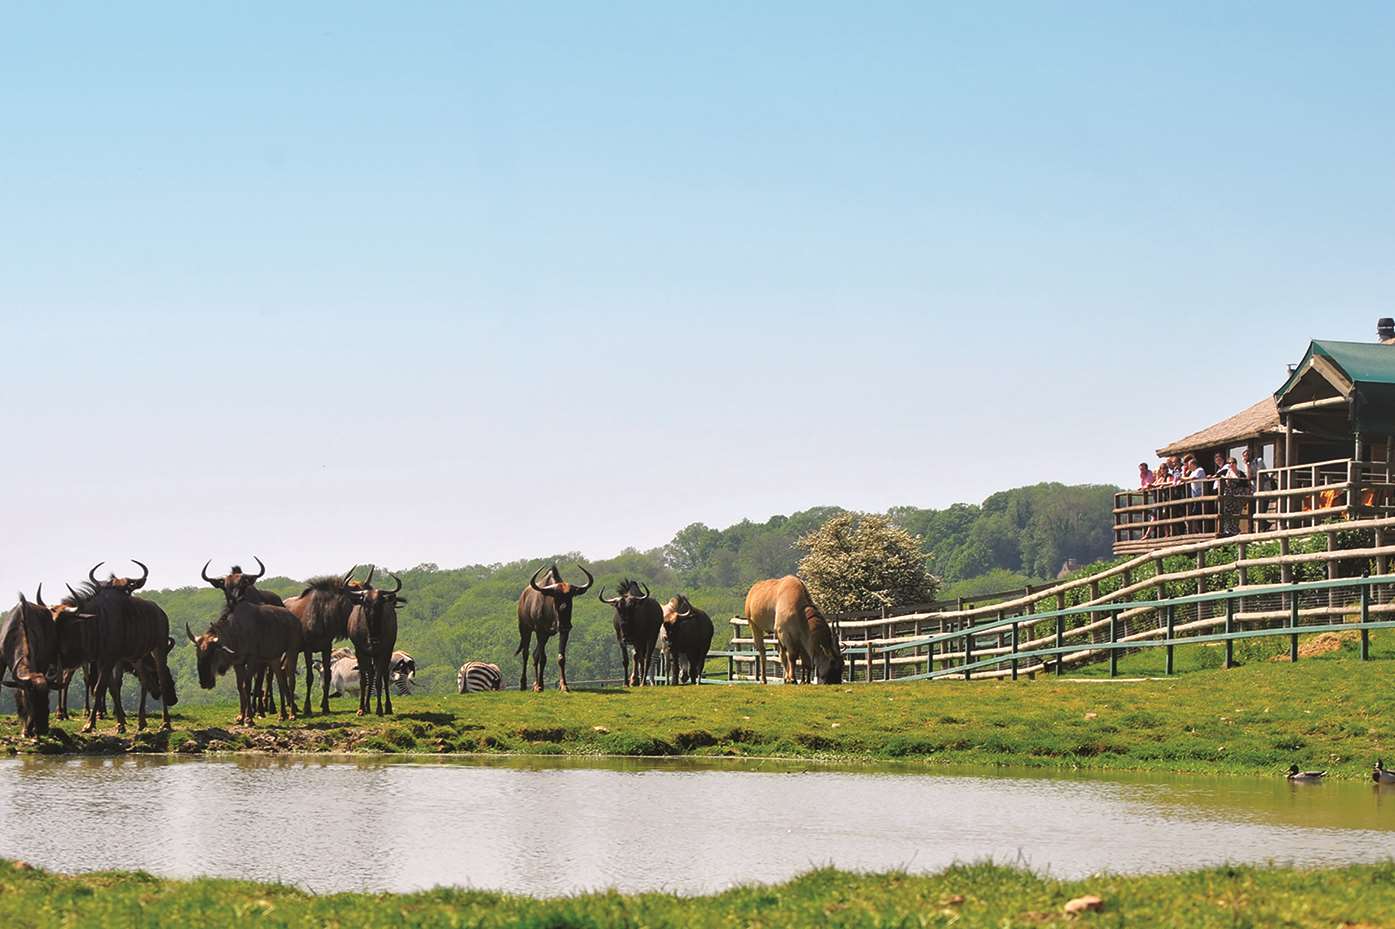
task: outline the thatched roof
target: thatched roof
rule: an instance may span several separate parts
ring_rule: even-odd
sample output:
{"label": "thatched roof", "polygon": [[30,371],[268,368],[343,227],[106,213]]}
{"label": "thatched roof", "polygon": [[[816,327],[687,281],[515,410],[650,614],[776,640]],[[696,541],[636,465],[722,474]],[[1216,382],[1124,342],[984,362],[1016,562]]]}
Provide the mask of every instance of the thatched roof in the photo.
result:
{"label": "thatched roof", "polygon": [[1279,432],[1282,428],[1276,402],[1273,397],[1269,396],[1231,417],[1185,437],[1157,450],[1157,454],[1161,457],[1215,447],[1235,445],[1255,437]]}

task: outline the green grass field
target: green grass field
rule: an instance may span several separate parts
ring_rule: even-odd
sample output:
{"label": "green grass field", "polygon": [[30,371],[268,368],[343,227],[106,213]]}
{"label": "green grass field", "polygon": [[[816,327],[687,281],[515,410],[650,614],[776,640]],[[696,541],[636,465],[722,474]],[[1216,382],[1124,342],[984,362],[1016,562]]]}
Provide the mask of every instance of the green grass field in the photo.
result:
{"label": "green grass field", "polygon": [[[822,869],[779,885],[742,887],[711,896],[684,898],[671,895],[599,893],[551,900],[463,890],[437,890],[413,894],[307,894],[287,887],[226,880],[169,881],[143,874],[115,872],[66,877],[0,862],[0,921],[14,926],[127,926],[274,927],[630,927],[829,927],[934,926],[979,927],[1087,925],[1117,927],[1378,927],[1395,926],[1395,864],[1316,870],[1281,868],[1224,868],[1163,876],[1101,877],[1067,883],[990,865],[960,866],[926,877],[895,873],[864,875]],[[1087,893],[1102,898],[1101,910],[1069,917],[1063,908],[1068,901]]]}
{"label": "green grass field", "polygon": [[[177,707],[174,732],[114,735],[114,722],[102,721],[95,736],[76,735],[77,722],[58,723],[53,734],[37,742],[21,739],[12,716],[0,724],[0,742],[14,752],[250,752],[509,753],[592,755],[690,755],[798,758],[860,763],[896,760],[927,765],[1003,766],[1276,774],[1290,764],[1330,768],[1334,777],[1366,777],[1377,755],[1395,759],[1395,661],[1358,661],[1350,648],[1293,665],[1257,659],[1232,670],[1197,670],[1168,679],[1120,680],[1046,677],[1015,682],[947,682],[799,687],[715,686],[538,694],[517,692],[399,698],[396,717],[356,719],[352,700],[337,700],[334,714],[290,723],[265,722],[252,729],[233,727],[234,706]],[[1126,658],[1124,671],[1149,671],[1132,666],[1158,658],[1150,653]]]}

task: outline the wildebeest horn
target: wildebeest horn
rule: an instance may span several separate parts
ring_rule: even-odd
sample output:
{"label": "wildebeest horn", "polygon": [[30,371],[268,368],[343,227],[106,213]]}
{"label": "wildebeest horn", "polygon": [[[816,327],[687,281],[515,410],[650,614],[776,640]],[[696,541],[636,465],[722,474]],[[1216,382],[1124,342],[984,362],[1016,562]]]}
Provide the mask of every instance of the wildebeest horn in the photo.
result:
{"label": "wildebeest horn", "polygon": [[40,583],[36,591],[36,604],[42,608],[47,609],[47,605],[44,603],[42,595],[42,583]]}
{"label": "wildebeest horn", "polygon": [[579,589],[574,589],[574,595],[581,595],[586,593],[594,585],[594,578],[588,570],[578,563],[576,567],[586,574],[588,580],[586,584]]}
{"label": "wildebeest horn", "polygon": [[643,587],[643,599],[648,599],[650,595],[649,588],[641,582],[637,582],[637,586]]}
{"label": "wildebeest horn", "polygon": [[225,645],[220,644],[221,649],[231,655],[236,656],[237,653],[231,648]]}
{"label": "wildebeest horn", "polygon": [[686,618],[691,616],[693,611],[692,610],[690,602],[687,609],[682,612],[679,612],[674,615],[679,618]]}
{"label": "wildebeest horn", "polygon": [[371,581],[376,570],[375,566],[370,564],[368,576],[365,579],[362,586],[366,588],[371,585]]}
{"label": "wildebeest horn", "polygon": [[211,577],[207,573],[207,569],[211,562],[210,558],[201,570],[201,578],[215,588],[223,588],[224,584],[224,579]]}
{"label": "wildebeest horn", "polygon": [[541,593],[545,593],[556,585],[550,585],[546,588],[538,586],[537,581],[538,574],[540,574],[545,568],[538,568],[530,578],[529,586],[533,589]]}
{"label": "wildebeest horn", "polygon": [[603,585],[598,594],[598,599],[608,604],[615,605],[620,601],[621,597],[618,596],[611,599],[604,598],[605,587]]}
{"label": "wildebeest horn", "polygon": [[97,579],[95,574],[96,570],[102,566],[105,562],[98,562],[89,572],[89,580],[95,585],[100,585],[100,583]]}
{"label": "wildebeest horn", "polygon": [[395,594],[401,590],[402,586],[401,579],[391,572],[388,572],[389,576],[395,581],[396,585],[393,590],[385,592],[388,593]]}
{"label": "wildebeest horn", "polygon": [[254,555],[254,559],[257,563],[259,567],[259,573],[250,578],[254,581],[259,579],[266,574],[266,569],[260,558]]}
{"label": "wildebeest horn", "polygon": [[80,599],[78,593],[72,588],[70,584],[65,584],[71,596],[75,602]]}
{"label": "wildebeest horn", "polygon": [[128,585],[130,589],[138,589],[143,587],[149,575],[149,570],[147,566],[138,560],[132,559],[132,562],[141,568],[143,572],[142,577],[138,580],[132,582]]}
{"label": "wildebeest horn", "polygon": [[187,622],[186,623],[186,635],[191,643],[197,644],[197,639],[193,634]]}
{"label": "wildebeest horn", "polygon": [[356,563],[344,576],[341,580],[340,587],[347,587],[353,575],[359,566]]}

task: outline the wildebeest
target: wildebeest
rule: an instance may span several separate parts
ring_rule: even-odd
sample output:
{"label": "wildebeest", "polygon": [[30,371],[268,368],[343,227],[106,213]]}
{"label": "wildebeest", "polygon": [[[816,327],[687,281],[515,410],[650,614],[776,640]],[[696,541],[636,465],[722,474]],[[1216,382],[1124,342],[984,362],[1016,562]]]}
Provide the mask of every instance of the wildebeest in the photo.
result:
{"label": "wildebeest", "polygon": [[[756,675],[761,684],[767,681],[764,638],[773,633],[780,647],[785,683],[796,683],[796,663],[806,659],[811,666],[819,666],[813,641],[812,620],[822,617],[801,580],[797,576],[789,575],[782,578],[758,581],[750,589],[745,600],[744,615],[750,624],[756,653]],[[821,682],[832,674],[831,658],[817,674]],[[841,677],[841,655],[839,673]]]}
{"label": "wildebeest", "polygon": [[[253,555],[260,571],[255,574],[246,574],[239,565],[232,566],[228,575],[221,577],[211,577],[207,572],[211,559],[203,567],[200,577],[214,588],[224,592],[226,605],[231,608],[244,599],[256,603],[277,606],[284,606],[282,599],[275,593],[257,588],[255,584],[267,571],[260,557]],[[253,701],[258,716],[276,712],[273,690],[273,673],[270,666],[264,666],[256,675],[253,684]]]}
{"label": "wildebeest", "polygon": [[520,594],[517,611],[520,643],[514,655],[524,658],[519,690],[527,690],[528,657],[529,640],[536,635],[537,643],[532,656],[534,668],[534,691],[543,692],[543,671],[546,659],[545,649],[547,640],[555,633],[559,636],[558,652],[559,690],[566,692],[568,688],[565,671],[565,652],[572,625],[572,606],[574,598],[585,594],[595,581],[589,570],[579,564],[577,566],[588,578],[587,584],[579,587],[563,581],[555,563],[546,570],[541,587],[538,582],[542,567],[534,572],[527,587]]}
{"label": "wildebeest", "polygon": [[218,677],[230,668],[234,671],[239,697],[239,724],[254,726],[255,705],[253,682],[258,671],[269,669],[280,689],[282,719],[295,719],[294,675],[301,646],[301,623],[287,608],[242,599],[234,606],[226,607],[205,633],[196,638],[186,623],[186,635],[196,648],[200,687],[212,690]]}
{"label": "wildebeest", "polygon": [[468,661],[459,668],[457,679],[458,694],[494,691],[501,691],[503,687],[503,676],[501,670],[497,665],[480,661]]}
{"label": "wildebeest", "polygon": [[408,602],[399,593],[402,585],[401,580],[389,572],[396,585],[391,591],[367,586],[351,594],[356,603],[348,618],[348,634],[354,648],[361,679],[359,717],[368,712],[375,690],[377,695],[376,715],[384,715],[384,701],[386,697],[386,714],[392,714],[391,690],[389,686],[389,667],[396,643],[397,631],[396,604]]}
{"label": "wildebeest", "polygon": [[[66,649],[68,640],[80,642],[82,661],[90,662],[94,670],[93,695],[84,732],[95,730],[98,707],[96,696],[105,691],[109,694],[118,732],[125,732],[125,717],[120,691],[124,670],[135,670],[146,688],[158,688],[162,705],[162,728],[170,728],[169,708],[177,702],[173,678],[168,669],[169,636],[168,617],[158,605],[133,594],[147,582],[149,572],[144,563],[133,561],[144,573],[137,579],[111,577],[105,582],[98,582],[95,573],[101,562],[89,571],[88,582],[81,590],[70,590],[73,596],[64,602],[76,608],[58,615],[60,648]],[[63,630],[77,623],[79,631],[75,636]],[[143,702],[138,725],[145,726]],[[78,666],[66,657],[62,660],[65,666]]]}
{"label": "wildebeest", "polygon": [[663,612],[663,630],[669,652],[669,680],[670,684],[687,683],[697,684],[701,678],[714,633],[714,626],[710,617],[707,613],[692,606],[685,595],[677,594],[666,605]]}
{"label": "wildebeest", "polygon": [[[322,682],[321,712],[329,713],[330,679],[332,661],[330,655],[334,642],[347,638],[349,616],[357,601],[355,595],[363,588],[351,579],[357,565],[342,577],[329,576],[311,579],[301,594],[286,601],[285,605],[300,621],[302,632],[302,644],[307,676],[307,692],[304,710],[306,716],[312,715],[311,702],[314,679],[315,659],[318,655]],[[370,569],[369,580],[373,577]]]}
{"label": "wildebeest", "polygon": [[260,558],[253,555],[260,572],[256,574],[246,574],[239,565],[232,566],[228,575],[221,577],[210,577],[207,572],[211,559],[205,565],[201,571],[201,578],[215,588],[223,592],[228,606],[235,606],[237,602],[245,598],[254,602],[278,606],[285,606],[278,594],[255,587],[256,581],[265,575],[266,569]]}
{"label": "wildebeest", "polygon": [[0,675],[0,682],[15,690],[16,707],[25,737],[34,737],[46,734],[49,728],[51,672],[57,661],[57,636],[53,615],[43,602],[41,585],[34,603],[29,603],[21,592],[18,604],[0,622]]}
{"label": "wildebeest", "polygon": [[[623,579],[619,588],[619,596],[609,599],[604,597],[604,586],[597,597],[614,608],[613,626],[621,650],[626,686],[642,686],[647,683],[654,650],[663,622],[663,611],[657,601],[650,597],[648,588],[635,581]],[[631,652],[633,652],[633,671],[631,671]]]}

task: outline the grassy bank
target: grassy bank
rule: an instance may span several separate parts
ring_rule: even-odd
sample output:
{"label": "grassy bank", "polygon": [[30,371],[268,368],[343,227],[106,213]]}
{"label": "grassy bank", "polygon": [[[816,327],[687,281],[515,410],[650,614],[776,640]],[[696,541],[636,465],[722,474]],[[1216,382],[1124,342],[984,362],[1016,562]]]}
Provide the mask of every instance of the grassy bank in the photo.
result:
{"label": "grassy bank", "polygon": [[232,726],[233,706],[179,707],[174,732],[114,736],[112,721],[101,722],[96,736],[79,736],[72,721],[37,743],[19,737],[12,717],[0,724],[0,741],[12,751],[66,753],[261,751],[265,752],[500,753],[599,755],[706,755],[812,758],[846,761],[908,760],[917,763],[1276,774],[1291,763],[1330,768],[1334,777],[1366,777],[1377,755],[1395,759],[1395,662],[1361,662],[1341,652],[1293,665],[1263,661],[1229,670],[1199,671],[1164,680],[1110,681],[1046,678],[1030,681],[967,684],[951,682],[794,688],[744,686],[537,694],[513,692],[480,695],[400,698],[396,717],[356,719],[342,699],[331,716],[245,728]]}
{"label": "grassy bank", "polygon": [[[315,896],[282,886],[223,880],[169,881],[137,873],[104,873],[67,877],[0,863],[0,918],[10,925],[188,926],[219,927],[447,926],[620,927],[948,926],[971,927],[1088,925],[1146,927],[1395,926],[1395,864],[1334,869],[1225,868],[1162,876],[1102,877],[1067,883],[990,865],[961,866],[928,876],[897,874],[861,875],[822,869],[779,885],[738,888],[711,896],[686,898],[662,894],[625,895],[606,893],[542,900],[474,891],[438,890],[414,894],[346,894]],[[1102,909],[1075,917],[1065,915],[1065,903],[1088,893],[1102,899]]]}

